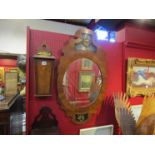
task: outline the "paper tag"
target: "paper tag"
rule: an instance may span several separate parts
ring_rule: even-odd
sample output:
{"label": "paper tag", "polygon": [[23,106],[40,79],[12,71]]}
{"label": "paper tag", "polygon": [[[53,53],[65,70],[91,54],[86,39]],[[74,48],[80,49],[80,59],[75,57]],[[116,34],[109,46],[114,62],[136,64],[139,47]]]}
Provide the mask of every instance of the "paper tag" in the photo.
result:
{"label": "paper tag", "polygon": [[47,61],[42,61],[41,64],[45,66],[46,64],[47,66]]}

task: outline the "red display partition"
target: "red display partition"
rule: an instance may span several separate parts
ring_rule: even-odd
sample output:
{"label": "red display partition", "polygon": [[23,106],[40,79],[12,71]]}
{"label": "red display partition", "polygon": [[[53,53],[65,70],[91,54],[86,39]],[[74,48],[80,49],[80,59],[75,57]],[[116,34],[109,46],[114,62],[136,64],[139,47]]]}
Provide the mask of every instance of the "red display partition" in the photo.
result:
{"label": "red display partition", "polygon": [[[65,117],[63,112],[59,107],[57,100],[56,77],[56,71],[59,59],[61,55],[61,50],[66,41],[70,38],[70,36],[59,34],[47,32],[40,31],[36,30],[32,30],[28,28],[27,33],[27,57],[26,84],[27,89],[26,90],[26,94],[27,98],[26,103],[26,129],[27,134],[30,134],[31,130],[31,126],[35,118],[38,114],[40,110],[43,106],[47,106],[51,108],[53,113],[55,114],[57,119],[59,123],[60,129],[61,130],[62,123],[60,122],[64,122],[63,119]],[[53,87],[51,92],[52,96],[39,98],[34,96],[35,92],[34,69],[34,60],[33,56],[37,53],[38,49],[42,43],[46,43],[49,47],[53,54],[56,58],[54,73],[55,74],[54,78],[52,82]]]}
{"label": "red display partition", "polygon": [[103,125],[113,124],[114,126],[114,134],[120,134],[120,130],[117,123],[115,118],[115,114],[113,100],[113,93],[120,92],[124,91],[123,90],[123,84],[122,80],[123,74],[122,75],[123,65],[123,44],[121,43],[103,43],[103,42],[101,43],[105,52],[106,70],[107,74],[106,89],[105,93],[106,93],[104,101],[101,108],[100,108],[96,118],[95,117],[96,124],[94,124],[98,126]]}
{"label": "red display partition", "polygon": [[[147,28],[143,28],[139,26],[134,26],[133,24],[127,23],[126,22],[124,29],[119,31],[117,35],[118,42],[120,40],[124,43],[123,48],[123,77],[122,75],[123,83],[123,92],[127,91],[126,90],[127,68],[127,64],[128,58],[138,58],[151,59],[155,59],[155,31],[153,31]],[[131,105],[135,105],[142,104],[143,100],[143,97],[131,97],[130,100]],[[125,40],[122,40],[123,39]]]}
{"label": "red display partition", "polygon": [[[127,62],[128,58],[138,58],[151,59],[155,59],[155,50],[145,49],[141,48],[144,46],[139,45],[139,48],[131,47],[133,46],[127,47],[127,45],[125,46],[124,57],[124,77],[123,75],[124,79],[124,92],[126,89],[126,83],[127,67]],[[134,98],[130,98],[130,102],[133,106],[134,105],[142,104],[143,100],[143,97],[132,97]]]}
{"label": "red display partition", "polygon": [[[55,115],[58,122],[58,125],[60,130],[60,134],[66,134],[70,135],[75,134],[79,134],[79,129],[84,128],[102,125],[114,124],[114,133],[117,134],[118,127],[115,118],[113,102],[110,97],[114,92],[122,91],[122,62],[122,58],[123,54],[122,53],[123,49],[122,43],[115,43],[113,44],[101,42],[98,44],[101,44],[105,53],[106,69],[107,73],[106,77],[107,77],[106,97],[105,102],[102,107],[100,107],[96,113],[88,123],[78,125],[73,123],[70,118],[66,116],[62,109],[60,108],[59,103],[56,81],[57,81],[57,68],[59,64],[59,60],[62,54],[62,50],[64,46],[69,40],[72,36],[67,35],[44,31],[34,30],[28,28],[27,33],[27,78],[26,87],[27,85],[26,94],[27,98],[26,103],[26,107],[27,125],[26,130],[27,128],[27,134],[30,134],[32,124],[35,118],[38,114],[40,110],[43,106],[47,106],[52,109],[53,114]],[[39,46],[44,42],[46,42],[53,54],[56,58],[54,73],[54,78],[52,82],[53,84],[52,90],[51,92],[52,96],[46,97],[41,98],[35,97],[34,86],[35,82],[34,81],[34,61],[33,57],[36,53]]]}
{"label": "red display partition", "polygon": [[1,59],[0,57],[0,66],[8,68],[6,67],[16,67],[17,60],[15,59],[7,58],[3,58]]}

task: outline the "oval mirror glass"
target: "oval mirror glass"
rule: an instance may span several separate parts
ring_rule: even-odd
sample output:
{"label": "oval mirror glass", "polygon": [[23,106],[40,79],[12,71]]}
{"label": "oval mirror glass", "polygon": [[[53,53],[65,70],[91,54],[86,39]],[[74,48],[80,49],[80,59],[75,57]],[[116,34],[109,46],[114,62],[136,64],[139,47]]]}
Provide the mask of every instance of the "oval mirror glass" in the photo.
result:
{"label": "oval mirror glass", "polygon": [[81,58],[74,61],[70,64],[64,75],[63,80],[63,87],[64,93],[66,97],[70,104],[77,107],[78,108],[86,107],[94,103],[95,103],[100,91],[102,83],[101,73],[99,68],[94,62],[89,59],[85,58]]}

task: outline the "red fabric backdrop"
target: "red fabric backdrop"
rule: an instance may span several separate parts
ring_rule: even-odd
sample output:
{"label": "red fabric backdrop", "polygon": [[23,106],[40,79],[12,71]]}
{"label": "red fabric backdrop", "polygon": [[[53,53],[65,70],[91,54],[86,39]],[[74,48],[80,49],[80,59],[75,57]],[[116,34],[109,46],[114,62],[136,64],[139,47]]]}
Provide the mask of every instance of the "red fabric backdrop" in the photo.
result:
{"label": "red fabric backdrop", "polygon": [[[125,75],[121,78],[123,78],[123,91],[125,91],[126,87],[126,80],[127,62],[128,58],[142,58],[155,59],[155,31],[149,30],[148,28],[144,28],[136,26],[136,27],[133,25],[127,22],[124,29],[120,31],[121,35],[120,35],[118,35],[122,40],[121,36],[125,36],[123,42],[124,42],[123,55],[123,75]],[[135,97],[130,99],[130,103],[133,105],[141,104],[143,102],[143,98],[141,97]],[[124,33],[124,34],[122,33],[123,31]],[[119,31],[118,33],[119,34]]]}
{"label": "red fabric backdrop", "polygon": [[[58,121],[59,127],[61,134],[79,134],[80,128],[84,128],[103,125],[114,124],[114,134],[119,134],[119,129],[116,122],[115,118],[114,109],[111,98],[110,97],[114,92],[118,92],[125,91],[126,80],[126,63],[128,58],[130,57],[151,58],[155,58],[155,55],[153,47],[150,48],[154,42],[152,39],[154,32],[149,33],[149,36],[147,30],[138,29],[133,27],[127,24],[123,31],[118,32],[118,36],[117,40],[120,41],[121,39],[121,43],[113,43],[97,42],[103,47],[103,51],[105,51],[105,60],[107,74],[106,91],[106,97],[104,102],[90,121],[84,124],[80,125],[74,124],[65,114],[62,110],[59,105],[59,101],[57,97],[57,88],[56,90],[57,85],[56,80],[57,82],[57,69],[61,55],[62,49],[67,42],[72,36],[61,34],[43,31],[33,30],[28,28],[27,46],[27,104],[26,108],[27,112],[27,135],[31,130],[31,126],[35,118],[39,111],[43,106],[47,106],[51,108],[56,117]],[[49,46],[53,53],[56,58],[55,69],[55,73],[53,82],[52,97],[47,97],[42,99],[34,97],[34,64],[33,55],[36,54],[38,48],[42,42],[46,42]],[[142,98],[131,98],[131,104],[142,104]],[[145,36],[147,36],[147,42],[145,42]],[[141,32],[142,30],[142,36]]]}

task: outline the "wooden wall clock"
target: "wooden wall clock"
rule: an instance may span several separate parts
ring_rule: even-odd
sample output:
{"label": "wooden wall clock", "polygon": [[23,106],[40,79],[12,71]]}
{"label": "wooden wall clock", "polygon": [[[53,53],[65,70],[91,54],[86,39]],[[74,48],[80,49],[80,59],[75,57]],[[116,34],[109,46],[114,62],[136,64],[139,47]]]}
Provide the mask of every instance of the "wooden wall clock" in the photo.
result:
{"label": "wooden wall clock", "polygon": [[35,96],[39,97],[50,96],[53,94],[51,92],[52,86],[53,77],[54,65],[55,58],[52,54],[48,49],[47,45],[46,44],[42,44],[40,49],[39,49],[37,54],[34,56],[35,70]]}

